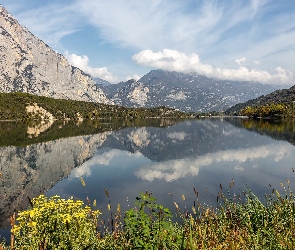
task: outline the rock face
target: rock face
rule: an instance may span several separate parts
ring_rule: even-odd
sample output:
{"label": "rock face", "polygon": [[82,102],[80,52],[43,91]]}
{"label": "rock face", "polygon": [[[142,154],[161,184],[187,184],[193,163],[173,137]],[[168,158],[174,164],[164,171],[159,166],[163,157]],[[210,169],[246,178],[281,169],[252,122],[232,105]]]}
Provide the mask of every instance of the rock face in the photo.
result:
{"label": "rock face", "polygon": [[39,116],[41,119],[42,120],[53,120],[55,119],[53,115],[49,112],[41,107],[39,107],[37,103],[33,103],[26,106],[26,112],[31,115]]}
{"label": "rock face", "polygon": [[276,87],[269,85],[255,82],[237,81],[229,81],[216,79],[194,74],[187,74],[157,70],[153,70],[137,81],[131,80],[117,84],[114,84],[102,87],[108,98],[112,100],[115,104],[130,107],[147,107],[164,106],[179,109],[185,112],[198,112],[217,111],[224,110],[229,107],[238,103],[263,95],[267,94],[277,89]]}
{"label": "rock face", "polygon": [[47,45],[32,34],[24,27],[19,24],[15,18],[13,18],[0,4],[0,92],[23,92],[56,98],[68,99],[106,103],[110,103],[101,89],[97,86],[92,78],[79,69],[70,65],[64,56],[55,52]]}

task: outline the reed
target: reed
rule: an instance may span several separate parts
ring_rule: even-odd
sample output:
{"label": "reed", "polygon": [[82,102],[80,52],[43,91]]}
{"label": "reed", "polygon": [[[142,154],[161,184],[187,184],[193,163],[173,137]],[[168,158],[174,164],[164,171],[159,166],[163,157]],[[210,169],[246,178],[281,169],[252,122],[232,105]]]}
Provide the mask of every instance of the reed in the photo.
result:
{"label": "reed", "polygon": [[[176,214],[172,214],[170,210],[158,204],[155,198],[149,192],[142,193],[137,197],[133,209],[123,212],[120,205],[111,206],[110,195],[106,189],[105,193],[109,200],[107,211],[110,217],[107,223],[98,219],[98,211],[93,219],[93,211],[90,207],[90,202],[87,197],[86,211],[81,202],[70,206],[79,208],[79,214],[85,214],[87,228],[80,228],[66,223],[67,218],[74,218],[71,211],[64,213],[60,222],[55,219],[50,232],[43,228],[36,232],[36,228],[31,227],[35,223],[34,213],[41,217],[44,206],[35,206],[35,212],[31,209],[19,213],[12,230],[14,237],[11,247],[1,245],[1,249],[58,249],[57,245],[49,247],[49,242],[59,243],[61,239],[65,240],[64,246],[71,246],[63,249],[295,249],[295,202],[293,193],[291,189],[289,179],[285,184],[281,183],[282,192],[272,189],[270,193],[265,196],[265,201],[260,201],[248,187],[239,196],[231,195],[230,188],[235,185],[233,180],[226,191],[220,183],[220,191],[217,195],[217,206],[214,207],[194,202],[192,208],[182,207],[175,201]],[[34,205],[38,199],[44,201],[44,196],[32,200]],[[59,200],[59,196],[54,198],[48,198],[48,201]],[[197,199],[199,194],[194,187],[194,192]],[[183,202],[187,200],[184,194],[181,198]],[[82,185],[86,187],[85,181],[81,179]],[[27,230],[20,234],[23,226]],[[24,241],[27,245],[23,246],[19,243]],[[65,200],[68,205],[74,202]],[[75,242],[78,238],[83,244]],[[52,231],[52,227],[60,229]],[[46,244],[41,244],[46,238]],[[37,237],[32,238],[33,232]],[[58,205],[51,205],[52,209]],[[178,218],[176,222],[173,218]],[[54,214],[53,210],[49,210]],[[74,236],[70,235],[70,231]]]}

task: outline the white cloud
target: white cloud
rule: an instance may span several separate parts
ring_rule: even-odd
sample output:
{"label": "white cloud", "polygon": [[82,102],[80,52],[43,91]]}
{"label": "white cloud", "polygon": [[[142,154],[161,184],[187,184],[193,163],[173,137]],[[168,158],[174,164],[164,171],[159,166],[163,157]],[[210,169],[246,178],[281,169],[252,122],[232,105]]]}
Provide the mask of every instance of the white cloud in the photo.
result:
{"label": "white cloud", "polygon": [[184,72],[195,72],[198,70],[200,74],[208,74],[213,71],[213,67],[210,65],[202,64],[199,59],[198,55],[194,53],[189,55],[176,51],[177,50],[164,49],[163,51],[155,52],[151,50],[144,50],[132,56],[132,59],[139,64],[156,68],[161,69],[173,71]]}
{"label": "white cloud", "polygon": [[[108,46],[99,46],[106,43],[111,49],[115,48],[119,55],[114,56],[110,53],[109,64],[103,64],[113,71],[114,59],[128,64],[129,54],[124,51],[120,54],[122,48],[131,51],[142,51],[148,49],[155,51],[161,51],[165,48],[183,52],[187,55],[199,55],[205,63],[199,63],[199,67],[205,67],[197,70],[206,72],[212,69],[209,67],[224,69],[235,67],[223,66],[230,62],[234,63],[236,58],[246,57],[248,62],[259,61],[261,70],[253,70],[248,65],[246,74],[250,80],[259,78],[278,67],[294,73],[295,39],[295,22],[291,22],[295,17],[295,6],[291,0],[282,2],[280,1],[256,0],[247,1],[221,0],[194,1],[170,0],[141,1],[135,0],[124,1],[118,0],[109,1],[99,0],[95,1],[85,0],[43,1],[37,4],[33,1],[24,4],[22,0],[3,0],[2,4],[11,8],[19,22],[28,27],[30,31],[55,49],[62,51],[73,49],[66,46],[74,46],[66,39],[61,39],[71,34],[71,38],[75,37],[75,31],[82,31],[85,35],[90,27],[91,33],[97,31],[96,40],[89,39],[89,44],[98,49],[92,53],[98,53],[99,49],[108,50]],[[280,80],[278,73],[269,73],[266,78],[275,79]],[[241,68],[231,72],[237,78],[245,70]],[[76,48],[77,54],[85,54],[81,46]],[[131,77],[136,71],[131,70],[126,73],[121,79],[125,78],[128,73]],[[290,80],[290,75],[282,78]],[[294,84],[294,78],[288,82]],[[96,63],[100,63],[98,58]]]}
{"label": "white cloud", "polygon": [[210,77],[215,77],[221,79],[235,80],[248,81],[256,81],[264,83],[281,84],[290,83],[293,79],[293,73],[287,71],[280,67],[275,68],[275,72],[272,74],[266,71],[255,69],[256,68],[250,69],[240,65],[246,61],[246,58],[244,57],[234,60],[241,66],[237,69],[219,68],[215,68],[209,64],[205,64],[201,62],[198,55],[194,53],[192,54],[187,54],[173,50],[167,49],[158,52],[154,52],[151,50],[144,50],[132,56],[132,59],[138,63],[138,64],[164,70],[182,72],[187,73],[191,72],[196,73]]}
{"label": "white cloud", "polygon": [[260,65],[262,63],[259,61],[255,60],[254,63],[256,65]]}
{"label": "white cloud", "polygon": [[110,72],[109,73],[106,67],[98,68],[94,68],[89,66],[89,58],[85,55],[81,56],[74,54],[69,54],[67,50],[65,53],[65,56],[70,63],[71,64],[80,69],[86,73],[90,74],[92,77],[96,77],[101,78],[112,83],[114,83],[118,82],[118,79],[117,78],[112,76]]}
{"label": "white cloud", "polygon": [[[169,48],[188,53],[196,52],[206,60],[210,58],[212,63],[216,61],[216,56],[227,60],[237,54],[243,51],[247,58],[253,60],[258,59],[277,50],[285,49],[294,45],[294,22],[287,21],[294,19],[294,6],[273,1],[256,0],[248,1],[197,1],[193,2],[158,0],[150,4],[150,1],[137,1],[131,0],[126,3],[118,0],[112,2],[83,0],[78,2],[79,6],[78,10],[86,17],[91,24],[98,28],[106,41],[125,46],[130,46],[142,50],[149,48],[155,51]],[[284,58],[284,55],[279,55],[275,58]],[[291,64],[289,57],[286,63]],[[277,9],[274,14],[273,9]]]}
{"label": "white cloud", "polygon": [[253,16],[256,15],[260,8],[261,8],[266,4],[268,0],[251,0],[251,4],[253,11]]}
{"label": "white cloud", "polygon": [[161,49],[164,44],[169,47],[175,45],[175,43],[190,44],[195,36],[215,24],[221,15],[221,10],[216,6],[210,2],[195,7],[193,13],[188,13],[186,9],[187,5],[182,1],[177,1],[157,0],[152,2],[147,0],[139,1],[131,0],[127,2],[118,0],[112,1],[101,1],[82,0],[78,1],[77,11],[83,14],[91,24],[99,29],[101,35],[106,41],[124,46],[130,46],[141,49],[152,47],[156,49]]}
{"label": "white cloud", "polygon": [[[46,4],[46,5],[38,8],[30,9],[20,12],[16,16],[17,20],[23,25],[27,27],[33,34],[37,36],[45,42],[49,44],[54,47],[59,46],[60,39],[66,36],[75,32],[81,28],[81,23],[72,5],[65,5],[59,2],[59,3]],[[73,18],[74,15],[77,18]]]}
{"label": "white cloud", "polygon": [[143,76],[140,76],[136,74],[132,76],[128,75],[125,79],[127,81],[133,79],[137,81]]}
{"label": "white cloud", "polygon": [[235,60],[235,61],[238,65],[242,65],[246,60],[246,58],[244,57],[240,58]]}

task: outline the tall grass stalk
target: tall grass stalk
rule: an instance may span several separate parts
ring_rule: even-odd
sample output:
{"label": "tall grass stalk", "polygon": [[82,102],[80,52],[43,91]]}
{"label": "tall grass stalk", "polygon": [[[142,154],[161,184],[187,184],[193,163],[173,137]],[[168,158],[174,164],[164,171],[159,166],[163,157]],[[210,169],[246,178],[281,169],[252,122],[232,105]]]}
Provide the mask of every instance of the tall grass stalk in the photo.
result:
{"label": "tall grass stalk", "polygon": [[[155,198],[147,192],[141,194],[136,198],[136,202],[133,208],[122,213],[120,205],[114,207],[115,211],[111,211],[110,200],[110,194],[105,190],[106,195],[109,199],[108,207],[111,212],[111,224],[106,227],[101,225],[101,221],[92,219],[89,199],[87,197],[88,210],[85,214],[88,223],[95,223],[88,228],[83,228],[83,238],[79,234],[79,227],[75,228],[72,232],[76,237],[69,235],[65,238],[64,231],[59,232],[55,229],[60,227],[54,219],[54,231],[45,229],[47,234],[30,231],[30,225],[36,220],[29,216],[35,214],[29,210],[21,213],[16,217],[16,223],[12,231],[15,235],[13,240],[17,243],[9,247],[1,245],[0,249],[40,249],[40,240],[31,237],[31,235],[41,235],[40,239],[46,239],[46,245],[42,245],[43,249],[59,249],[48,247],[53,236],[57,245],[59,237],[74,242],[64,242],[69,246],[75,245],[75,249],[109,249],[294,249],[295,229],[295,199],[290,187],[290,183],[287,179],[286,185],[281,183],[283,192],[273,189],[269,194],[265,195],[265,201],[260,201],[257,197],[248,187],[238,196],[231,196],[230,190],[225,192],[221,184],[217,199],[217,206],[213,207],[195,203],[190,210],[186,206],[182,209],[175,200],[174,202],[177,212],[173,216],[178,218],[177,222],[173,221],[171,210],[158,204]],[[85,240],[84,248],[75,243],[75,239]],[[25,234],[19,234],[21,227],[20,221],[26,228]],[[39,210],[34,210],[41,218],[42,205]],[[65,224],[61,228],[68,230],[69,225]],[[26,242],[26,247],[20,245],[19,242]],[[28,215],[26,222],[22,214]],[[195,194],[198,199],[198,192],[194,189]],[[185,196],[181,196],[184,201]],[[68,215],[63,215],[64,219]],[[96,233],[92,230],[96,228]],[[86,238],[91,236],[91,240]],[[230,186],[234,185],[233,181]]]}

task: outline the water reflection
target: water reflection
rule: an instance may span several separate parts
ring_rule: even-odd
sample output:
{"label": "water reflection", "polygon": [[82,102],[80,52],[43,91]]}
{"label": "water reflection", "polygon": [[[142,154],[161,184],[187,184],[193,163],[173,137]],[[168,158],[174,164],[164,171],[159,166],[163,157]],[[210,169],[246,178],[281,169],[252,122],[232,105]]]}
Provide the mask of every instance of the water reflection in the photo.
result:
{"label": "water reflection", "polygon": [[[73,195],[78,198],[85,200],[86,195],[78,177],[83,176],[86,182],[87,194],[91,200],[96,199],[99,206],[105,207],[109,200],[104,193],[105,188],[109,191],[111,199],[115,207],[119,202],[123,209],[127,209],[133,203],[133,199],[142,191],[148,190],[154,194],[161,203],[172,208],[175,200],[181,201],[182,194],[186,195],[187,199],[183,205],[189,208],[196,199],[193,190],[194,186],[199,192],[199,202],[205,202],[214,205],[219,187],[219,183],[228,184],[234,179],[236,184],[232,191],[238,193],[247,183],[259,197],[263,197],[265,192],[270,192],[269,183],[274,187],[279,187],[279,183],[293,176],[292,169],[295,159],[295,149],[293,145],[287,142],[293,140],[280,141],[270,138],[281,136],[278,130],[270,132],[261,132],[246,126],[248,120],[206,119],[202,120],[189,120],[179,123],[168,120],[154,120],[147,125],[142,121],[138,121],[131,126],[127,120],[116,124],[104,121],[106,128],[101,121],[92,126],[86,126],[84,122],[77,127],[76,125],[54,123],[36,138],[30,138],[34,143],[29,145],[25,127],[23,141],[16,140],[18,146],[6,146],[0,147],[0,171],[3,175],[0,179],[0,196],[2,201],[0,205],[0,222],[2,227],[8,225],[8,217],[15,210],[22,209],[27,206],[27,196],[33,197],[48,190],[47,195],[59,194],[66,198]],[[20,130],[17,124],[11,131]],[[286,138],[288,134],[283,128],[283,133]],[[294,138],[294,134],[290,133],[288,138]],[[2,143],[8,139],[1,138]],[[173,197],[167,194],[172,193]]]}
{"label": "water reflection", "polygon": [[196,158],[187,158],[179,160],[173,160],[159,163],[155,163],[151,166],[144,166],[135,172],[135,176],[144,180],[152,181],[156,179],[161,179],[165,181],[174,181],[181,178],[185,178],[189,176],[197,176],[201,167],[209,167],[215,164],[225,164],[233,168],[233,170],[244,171],[245,167],[249,167],[253,166],[253,163],[267,158],[269,160],[277,163],[284,158],[290,157],[293,148],[288,145],[278,145],[274,143],[266,146],[253,147],[248,149],[219,151],[214,153],[210,153]]}
{"label": "water reflection", "polygon": [[295,120],[289,120],[285,121],[279,120],[274,121],[272,120],[267,120],[259,119],[261,120],[244,119],[240,120],[231,119],[227,120],[232,124],[238,127],[243,127],[250,131],[254,131],[262,135],[266,135],[279,140],[285,140],[289,142],[294,145],[295,145]]}
{"label": "water reflection", "polygon": [[[161,203],[173,209],[173,201],[177,198],[181,203],[181,197],[184,193],[187,198],[185,206],[190,207],[196,199],[193,190],[194,186],[199,192],[199,202],[204,202],[212,205],[216,204],[216,196],[219,190],[219,183],[226,187],[234,178],[236,185],[232,190],[237,194],[247,185],[262,199],[265,193],[271,191],[269,184],[279,189],[279,184],[292,176],[292,169],[295,159],[295,148],[287,142],[274,140],[268,137],[251,132],[232,124],[228,121],[220,119],[207,119],[205,120],[190,120],[162,129],[150,127],[127,129],[112,132],[91,159],[72,171],[70,176],[53,187],[47,194],[52,195],[58,193],[66,197],[74,194],[81,199],[85,199],[86,194],[82,188],[78,177],[83,176],[87,185],[87,195],[92,199],[96,199],[101,207],[106,208],[109,200],[104,194],[103,189],[107,189],[115,206],[119,202],[124,210],[128,208],[139,192],[147,190],[155,195]],[[167,193],[173,193],[173,198]]]}
{"label": "water reflection", "polygon": [[1,213],[0,216],[1,225],[8,225],[8,217],[16,210],[25,208],[28,204],[28,197],[34,197],[42,193],[50,188],[60,180],[68,176],[75,167],[80,165],[92,157],[98,147],[102,145],[109,132],[99,134],[90,136],[82,136],[56,140],[44,143],[35,144],[20,148],[12,146],[0,148],[0,172],[2,173],[0,195],[1,199],[0,208]]}
{"label": "water reflection", "polygon": [[[141,121],[131,121],[127,120],[113,121],[102,120],[98,121],[86,121],[78,126],[72,122],[58,122],[46,124],[42,123],[36,124],[25,124],[14,122],[0,123],[0,145],[10,145],[0,147],[0,227],[4,227],[9,225],[9,216],[15,211],[26,208],[28,204],[28,197],[35,197],[49,189],[59,181],[67,177],[75,167],[80,166],[94,157],[97,149],[101,147],[111,133],[117,129],[136,125],[140,126],[145,122]],[[175,124],[178,120],[172,120],[154,119],[148,121],[151,126],[167,126],[167,124]],[[135,132],[141,129],[137,129],[129,136],[136,142],[140,142],[144,143],[144,133],[139,134]],[[33,136],[28,139],[28,130]]]}
{"label": "water reflection", "polygon": [[54,121],[55,120],[45,120],[47,121],[42,121],[39,123],[37,123],[29,124],[27,128],[27,133],[29,138],[36,137],[40,136],[39,135],[47,130],[53,125]]}

